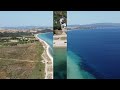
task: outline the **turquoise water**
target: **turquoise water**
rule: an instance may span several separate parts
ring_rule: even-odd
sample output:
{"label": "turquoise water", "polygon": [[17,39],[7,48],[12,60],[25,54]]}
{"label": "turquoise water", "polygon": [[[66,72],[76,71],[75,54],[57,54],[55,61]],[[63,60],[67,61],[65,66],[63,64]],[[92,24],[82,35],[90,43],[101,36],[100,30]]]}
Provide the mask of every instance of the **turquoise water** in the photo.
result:
{"label": "turquoise water", "polygon": [[82,63],[82,59],[77,55],[73,52],[71,51],[67,51],[67,79],[95,79],[95,77],[93,75],[82,69],[81,65]]}
{"label": "turquoise water", "polygon": [[[52,53],[53,59],[53,64],[54,68],[53,66],[54,72],[54,79],[66,79],[67,77],[67,48],[53,48],[53,33],[42,33],[44,34],[39,34],[38,37],[39,37],[43,40],[47,42],[50,46],[51,47],[50,50],[51,55]],[[53,52],[54,50],[54,54]]]}
{"label": "turquoise water", "polygon": [[[50,49],[50,53],[52,54],[54,62],[53,61],[54,66],[53,64],[54,68],[53,66],[54,70],[54,79],[67,79],[65,78],[70,79],[79,79],[90,78],[94,78],[91,74],[84,70],[79,66],[81,66],[80,64],[82,63],[82,59],[77,55],[69,49],[69,44],[68,47],[68,51],[67,48],[53,48],[53,34],[51,33],[45,33],[43,34],[39,34],[38,37],[39,37],[45,41],[49,44],[51,48]],[[69,34],[68,36],[71,34],[67,33]],[[54,50],[54,54],[53,52]],[[70,45],[71,47],[71,44]]]}
{"label": "turquoise water", "polygon": [[49,51],[52,57],[53,55],[53,33],[45,33],[41,34],[38,34],[38,38],[39,36],[42,40],[46,41],[46,44],[47,42],[50,46]]}
{"label": "turquoise water", "polygon": [[41,33],[43,34],[38,34],[38,38],[39,37],[45,41],[52,47],[53,47],[53,33]]}
{"label": "turquoise water", "polygon": [[53,56],[54,64],[54,79],[66,79],[67,77],[67,48],[54,48],[54,58]]}

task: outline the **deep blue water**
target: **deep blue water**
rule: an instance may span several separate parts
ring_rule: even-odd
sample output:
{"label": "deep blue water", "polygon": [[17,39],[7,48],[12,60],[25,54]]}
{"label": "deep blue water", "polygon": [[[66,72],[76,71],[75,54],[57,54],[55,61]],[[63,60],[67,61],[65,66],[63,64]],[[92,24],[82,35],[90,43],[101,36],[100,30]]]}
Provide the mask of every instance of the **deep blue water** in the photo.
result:
{"label": "deep blue water", "polygon": [[[85,78],[91,78],[88,75],[92,75],[92,77],[96,78],[111,79],[115,79],[120,78],[120,43],[120,29],[99,29],[95,30],[76,30],[68,31],[67,34],[68,42],[67,46],[68,48],[68,52],[70,52],[74,53],[75,55],[72,57],[71,58],[76,65],[79,66],[79,71],[86,72],[87,74],[85,75],[85,73],[82,73],[84,79]],[[74,59],[76,56],[77,58],[74,61]],[[73,72],[69,72],[70,74]],[[78,72],[75,73],[78,74]],[[68,54],[69,57],[69,53]],[[72,53],[71,55],[73,55]],[[71,77],[72,79],[72,76]],[[86,76],[87,75],[87,77]]]}

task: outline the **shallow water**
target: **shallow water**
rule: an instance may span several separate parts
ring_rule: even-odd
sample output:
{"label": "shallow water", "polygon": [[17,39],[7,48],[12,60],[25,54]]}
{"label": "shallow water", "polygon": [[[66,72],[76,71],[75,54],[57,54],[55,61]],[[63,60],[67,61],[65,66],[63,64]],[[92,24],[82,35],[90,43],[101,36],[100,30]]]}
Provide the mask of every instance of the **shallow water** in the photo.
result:
{"label": "shallow water", "polygon": [[45,33],[41,34],[38,34],[38,38],[39,37],[43,40],[49,45],[50,45],[49,51],[52,57],[53,55],[53,33]]}
{"label": "shallow water", "polygon": [[53,34],[51,33],[45,33],[43,34],[39,34],[38,36],[49,44],[51,48],[50,49],[50,53],[52,54],[53,58],[53,64],[54,68],[53,66],[54,72],[54,79],[66,79],[67,77],[67,49],[65,48],[53,48]]}
{"label": "shallow water", "polygon": [[54,58],[53,56],[54,64],[54,79],[66,79],[67,77],[67,49],[65,48],[54,48]]}

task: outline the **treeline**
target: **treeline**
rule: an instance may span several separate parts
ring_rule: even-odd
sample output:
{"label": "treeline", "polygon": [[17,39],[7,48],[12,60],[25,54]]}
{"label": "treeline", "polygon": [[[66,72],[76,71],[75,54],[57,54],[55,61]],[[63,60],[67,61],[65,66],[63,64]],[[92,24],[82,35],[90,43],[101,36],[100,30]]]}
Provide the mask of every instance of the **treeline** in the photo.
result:
{"label": "treeline", "polygon": [[32,35],[32,33],[26,32],[18,32],[14,33],[8,32],[1,33],[0,31],[0,37],[20,37],[25,36]]}

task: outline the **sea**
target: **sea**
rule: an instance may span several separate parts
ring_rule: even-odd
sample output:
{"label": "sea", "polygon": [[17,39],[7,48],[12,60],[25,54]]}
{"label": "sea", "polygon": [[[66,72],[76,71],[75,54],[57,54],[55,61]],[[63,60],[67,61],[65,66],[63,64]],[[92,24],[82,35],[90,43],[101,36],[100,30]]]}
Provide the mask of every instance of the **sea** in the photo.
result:
{"label": "sea", "polygon": [[49,32],[51,33],[46,33],[38,34],[38,37],[45,41],[50,47],[49,50],[50,55],[53,56],[53,33]]}
{"label": "sea", "polygon": [[54,73],[53,71],[54,74],[53,75],[54,79],[67,79],[67,48],[53,48],[53,33],[41,33],[43,34],[39,34],[38,37],[40,38],[50,45],[49,51],[51,55],[52,57],[53,55],[53,69]]}
{"label": "sea", "polygon": [[120,40],[120,28],[114,28],[110,29],[111,28],[107,29],[96,29],[76,30],[72,30],[67,32],[67,45],[68,49],[67,50],[68,54],[67,61],[67,78],[70,79],[119,79],[120,77]]}
{"label": "sea", "polygon": [[66,79],[64,78],[71,79],[119,79],[120,77],[120,36],[120,28],[107,28],[103,29],[95,29],[73,30],[69,30],[67,33],[67,49],[63,49],[59,48],[60,49],[53,48],[53,34],[51,33],[40,34],[40,38],[44,39],[51,47],[52,49],[52,53],[54,65],[54,78],[57,79]]}

